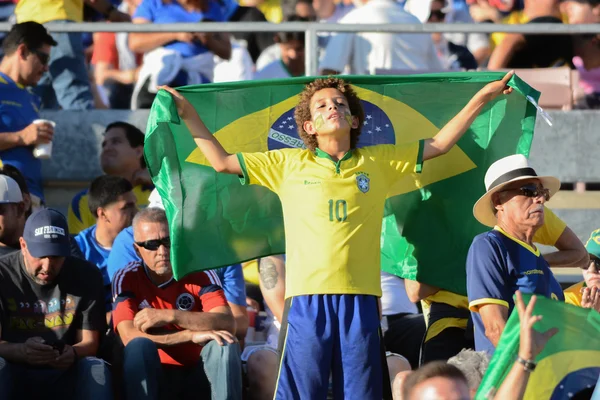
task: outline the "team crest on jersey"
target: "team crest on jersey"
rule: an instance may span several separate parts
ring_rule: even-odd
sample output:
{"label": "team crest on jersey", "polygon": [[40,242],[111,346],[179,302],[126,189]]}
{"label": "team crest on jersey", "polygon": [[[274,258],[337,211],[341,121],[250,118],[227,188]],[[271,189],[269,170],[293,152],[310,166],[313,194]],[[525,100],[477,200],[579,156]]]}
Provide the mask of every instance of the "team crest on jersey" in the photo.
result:
{"label": "team crest on jersey", "polygon": [[357,186],[360,191],[364,193],[368,192],[370,188],[370,180],[367,176],[363,174],[360,174],[356,176]]}
{"label": "team crest on jersey", "polygon": [[195,301],[192,295],[188,293],[183,293],[178,296],[178,297],[176,301],[176,308],[182,311],[188,311],[192,309],[194,305]]}

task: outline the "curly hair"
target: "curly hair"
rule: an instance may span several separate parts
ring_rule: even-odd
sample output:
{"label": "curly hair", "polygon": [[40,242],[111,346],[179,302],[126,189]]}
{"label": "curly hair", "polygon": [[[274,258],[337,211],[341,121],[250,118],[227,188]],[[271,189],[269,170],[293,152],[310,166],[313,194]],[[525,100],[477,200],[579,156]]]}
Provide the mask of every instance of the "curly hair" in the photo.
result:
{"label": "curly hair", "polygon": [[357,117],[359,121],[358,128],[351,128],[350,135],[350,145],[351,149],[356,148],[364,119],[364,112],[359,98],[350,85],[340,78],[328,77],[329,78],[318,79],[306,85],[305,89],[300,94],[300,99],[295,111],[294,115],[298,130],[298,134],[308,148],[313,151],[318,147],[317,136],[308,134],[303,128],[304,122],[312,120],[310,108],[310,102],[315,93],[323,89],[332,88],[339,90],[345,97],[348,103],[352,116]]}

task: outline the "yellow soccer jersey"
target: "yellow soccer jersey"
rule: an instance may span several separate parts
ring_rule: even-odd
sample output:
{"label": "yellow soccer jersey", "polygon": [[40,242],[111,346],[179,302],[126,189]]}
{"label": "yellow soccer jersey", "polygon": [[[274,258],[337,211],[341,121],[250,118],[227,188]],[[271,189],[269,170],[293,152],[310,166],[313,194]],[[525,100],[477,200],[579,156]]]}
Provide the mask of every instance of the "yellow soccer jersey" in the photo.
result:
{"label": "yellow soccer jersey", "polygon": [[77,22],[83,22],[83,0],[20,0],[17,4],[15,11],[18,23],[33,21],[43,24],[47,22],[61,20],[67,20]]}
{"label": "yellow soccer jersey", "polygon": [[566,228],[567,227],[566,223],[553,213],[549,208],[545,207],[544,212],[544,225],[538,229],[534,236],[533,241],[537,243],[550,246],[554,246]]}
{"label": "yellow soccer jersey", "polygon": [[569,304],[581,307],[581,302],[582,298],[581,289],[586,286],[585,281],[581,282],[571,286],[564,290],[565,302]]}
{"label": "yellow soccer jersey", "polygon": [[[68,209],[67,218],[69,230],[69,234],[77,234],[83,230],[88,228],[96,223],[96,219],[89,210],[88,201],[88,190],[86,189],[74,196]],[[138,185],[133,188],[133,192],[136,196],[138,209],[145,208],[148,204],[148,199],[153,188],[152,186],[144,186]]]}
{"label": "yellow soccer jersey", "polygon": [[243,175],[243,183],[263,185],[278,194],[282,204],[286,238],[286,297],[313,294],[360,294],[381,296],[380,271],[380,236],[385,200],[391,187],[401,179],[419,170],[422,158],[423,140],[409,145],[381,145],[352,150],[336,163],[326,153],[318,149],[314,152],[298,149],[288,149],[257,153],[238,153]]}

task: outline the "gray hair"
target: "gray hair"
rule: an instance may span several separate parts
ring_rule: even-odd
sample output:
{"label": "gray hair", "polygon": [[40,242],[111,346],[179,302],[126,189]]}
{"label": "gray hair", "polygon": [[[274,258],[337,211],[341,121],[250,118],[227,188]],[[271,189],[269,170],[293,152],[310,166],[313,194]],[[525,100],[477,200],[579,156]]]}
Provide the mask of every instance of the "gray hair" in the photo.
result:
{"label": "gray hair", "polygon": [[159,208],[145,208],[138,212],[133,219],[132,224],[134,232],[134,238],[138,224],[143,222],[148,223],[159,223],[164,224],[168,226],[168,220],[165,211]]}
{"label": "gray hair", "polygon": [[477,389],[481,383],[483,377],[488,367],[490,360],[490,356],[484,351],[477,352],[470,349],[464,349],[456,355],[448,360],[448,364],[454,365],[461,370],[467,379],[470,389]]}

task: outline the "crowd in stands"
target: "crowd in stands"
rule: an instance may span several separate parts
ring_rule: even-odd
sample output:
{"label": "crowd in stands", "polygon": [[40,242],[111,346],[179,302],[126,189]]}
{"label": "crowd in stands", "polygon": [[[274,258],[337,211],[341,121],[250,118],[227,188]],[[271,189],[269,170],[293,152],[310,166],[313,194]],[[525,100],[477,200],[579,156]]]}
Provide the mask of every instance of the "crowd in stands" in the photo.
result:
{"label": "crowd in stands", "polygon": [[[179,86],[193,84],[304,76],[305,39],[303,34],[282,32],[277,34],[255,32],[239,33],[116,33],[100,32],[92,34],[70,33],[51,33],[57,45],[53,47],[48,62],[49,69],[35,89],[42,99],[42,108],[78,110],[96,108],[125,109],[149,108],[159,85]],[[199,31],[209,22],[257,22],[308,21],[335,23],[492,23],[525,24],[543,23],[576,24],[600,22],[600,4],[594,0],[577,1],[573,0],[402,0],[398,1],[278,0],[143,0],[85,0],[70,1],[0,0],[0,20],[66,23],[70,21],[131,21],[136,24],[157,23],[197,22]],[[474,33],[423,34],[333,33],[321,32],[318,41],[319,73],[376,74],[390,72],[458,70],[567,67],[576,71],[579,79],[576,103],[577,108],[596,108],[600,89],[600,52],[597,35],[530,35],[495,33],[490,35]]]}
{"label": "crowd in stands", "polygon": [[[275,397],[282,348],[278,340],[289,310],[285,298],[286,255],[278,255],[173,279],[169,226],[162,202],[152,183],[143,158],[144,133],[127,122],[113,122],[106,127],[99,159],[103,174],[70,201],[67,215],[46,207],[40,161],[32,149],[52,141],[55,126],[39,117],[40,110],[149,109],[160,86],[305,76],[305,33],[97,33],[90,35],[48,32],[41,24],[92,21],[131,22],[135,24],[189,22],[201,24],[213,22],[292,21],[387,24],[392,23],[600,23],[600,0],[368,0],[360,1],[310,0],[49,0],[0,0],[0,20],[18,22],[3,38],[0,68],[0,398],[153,399],[163,398],[264,399]],[[555,333],[534,331],[533,301],[525,305],[520,292],[537,294],[600,312],[600,230],[594,231],[585,246],[561,219],[543,205],[561,188],[558,179],[537,174],[524,156],[511,156],[495,162],[485,176],[485,194],[475,206],[474,217],[492,230],[474,238],[466,264],[468,297],[381,271],[380,322],[389,395],[396,399],[469,399],[475,395],[512,309],[521,317],[520,357],[496,395],[497,399],[522,398],[535,358]],[[600,108],[600,35],[444,34],[319,33],[319,71],[324,74],[374,74],[390,72],[567,67],[577,71],[582,92],[577,108]],[[571,266],[582,268],[582,281],[563,290],[549,268]],[[536,244],[553,246],[557,251],[542,255]]]}

